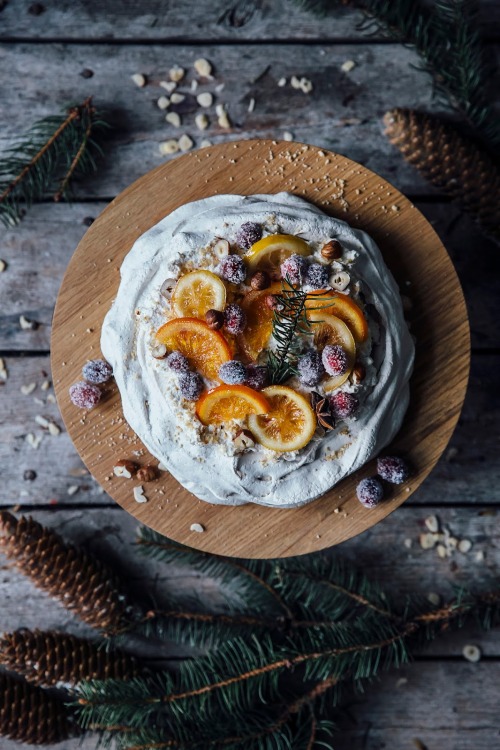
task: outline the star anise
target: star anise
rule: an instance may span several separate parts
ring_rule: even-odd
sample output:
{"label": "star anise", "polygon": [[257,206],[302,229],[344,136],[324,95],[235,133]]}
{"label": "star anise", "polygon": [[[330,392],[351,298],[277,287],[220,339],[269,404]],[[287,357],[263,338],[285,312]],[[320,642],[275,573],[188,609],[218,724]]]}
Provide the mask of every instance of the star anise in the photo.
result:
{"label": "star anise", "polygon": [[335,426],[335,420],[328,399],[315,391],[312,391],[310,395],[311,405],[316,414],[318,424],[323,427],[327,431],[333,429]]}

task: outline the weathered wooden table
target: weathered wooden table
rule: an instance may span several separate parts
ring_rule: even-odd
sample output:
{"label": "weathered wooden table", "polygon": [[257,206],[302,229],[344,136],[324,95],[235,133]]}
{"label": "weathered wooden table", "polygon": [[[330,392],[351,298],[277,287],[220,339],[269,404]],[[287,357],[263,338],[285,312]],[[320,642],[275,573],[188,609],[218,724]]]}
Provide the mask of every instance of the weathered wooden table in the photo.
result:
{"label": "weathered wooden table", "polygon": [[[73,205],[46,202],[31,209],[20,227],[0,233],[0,257],[9,265],[0,278],[0,355],[7,365],[8,380],[0,386],[0,467],[2,508],[16,508],[61,531],[68,539],[82,543],[127,572],[134,586],[149,585],[154,575],[161,598],[173,586],[195,587],[202,595],[211,588],[195,574],[146,565],[131,549],[136,525],[87,475],[66,434],[48,435],[36,421],[38,414],[60,422],[51,389],[42,384],[50,380],[49,349],[52,310],[65,266],[91,218],[131,181],[161,162],[158,143],[187,132],[198,146],[205,137],[214,142],[247,137],[281,138],[286,130],[296,139],[343,153],[380,173],[408,195],[435,226],[453,258],[462,281],[470,312],[473,352],[470,386],[463,414],[448,451],[423,487],[396,513],[369,532],[339,547],[338,552],[368,570],[393,591],[449,594],[454,583],[486,584],[498,577],[500,554],[497,515],[500,504],[499,420],[498,413],[500,282],[496,266],[498,249],[480,235],[469,219],[425,184],[386,142],[379,119],[392,106],[419,106],[432,109],[430,80],[413,66],[417,57],[405,47],[375,38],[368,39],[355,29],[360,16],[346,9],[327,22],[298,11],[283,0],[163,3],[158,0],[107,2],[104,8],[96,2],[41,4],[10,0],[0,4],[0,63],[2,86],[0,101],[0,150],[32,121],[90,95],[111,113],[116,128],[109,142],[106,159],[97,176],[79,187]],[[418,739],[430,750],[490,750],[500,746],[498,703],[500,676],[500,641],[496,632],[484,633],[472,627],[439,641],[410,667],[386,675],[353,704],[337,747],[351,750],[419,747]],[[218,126],[213,107],[207,111],[212,124],[202,133],[196,129],[193,112],[188,112],[179,131],[166,122],[156,103],[169,70],[176,63],[190,71],[198,56],[211,60],[216,78],[208,88],[226,105],[233,125],[229,131]],[[9,567],[3,566],[0,581],[0,632],[24,626],[89,632]],[[425,519],[432,513],[457,537],[472,540],[472,550],[443,560],[417,543]],[[492,47],[500,34],[500,5],[491,0],[482,4],[486,33]],[[470,642],[480,646],[484,657],[475,665],[464,660],[461,649]],[[292,75],[311,79],[314,90],[307,95],[289,85]],[[129,77],[138,72],[148,75],[149,85],[139,90]],[[20,314],[39,322],[37,330],[21,329]],[[44,436],[35,450],[27,435]],[[2,750],[13,750],[21,746],[2,740]],[[79,748],[78,740],[62,744],[68,750]],[[171,656],[179,659],[187,652],[176,647]],[[349,72],[341,69],[348,59],[356,64]],[[88,737],[81,747],[94,748],[94,739]]]}

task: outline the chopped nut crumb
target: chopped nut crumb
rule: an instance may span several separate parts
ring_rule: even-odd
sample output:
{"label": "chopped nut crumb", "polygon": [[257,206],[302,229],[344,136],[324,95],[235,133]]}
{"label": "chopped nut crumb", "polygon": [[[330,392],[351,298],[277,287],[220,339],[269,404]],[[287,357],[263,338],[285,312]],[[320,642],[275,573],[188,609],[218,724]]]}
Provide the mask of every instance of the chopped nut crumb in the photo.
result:
{"label": "chopped nut crumb", "polygon": [[7,380],[8,376],[8,372],[6,368],[5,362],[2,357],[1,359],[0,357],[0,381],[6,382],[5,381]]}
{"label": "chopped nut crumb", "polygon": [[193,147],[194,143],[190,136],[186,134],[183,134],[180,138],[178,142],[179,149],[184,152],[188,151]]}
{"label": "chopped nut crumb", "polygon": [[179,151],[179,143],[175,140],[167,140],[159,144],[159,150],[162,155],[166,155],[175,153]]}
{"label": "chopped nut crumb", "polygon": [[146,77],[142,74],[138,73],[136,73],[131,76],[132,81],[136,84],[136,86],[143,88],[146,85],[147,81]]}
{"label": "chopped nut crumb", "polygon": [[193,523],[190,527],[190,530],[198,533],[201,533],[205,531],[205,527],[201,524],[197,523]]}
{"label": "chopped nut crumb", "polygon": [[182,102],[185,98],[185,95],[177,93],[173,93],[170,98],[170,102],[173,104],[177,104]]}
{"label": "chopped nut crumb", "polygon": [[19,322],[21,329],[26,330],[35,330],[38,326],[37,322],[26,318],[23,314],[19,318]]}
{"label": "chopped nut crumb", "polygon": [[76,494],[79,490],[79,486],[77,485],[71,485],[67,488],[67,492],[68,496],[72,496]]}
{"label": "chopped nut crumb", "polygon": [[207,92],[202,92],[204,93],[200,93],[197,97],[197,103],[201,106],[205,108],[209,107],[212,105],[213,101],[213,96],[211,93]]}
{"label": "chopped nut crumb", "polygon": [[177,85],[174,81],[160,81],[160,87],[161,87],[166,90],[170,94],[176,89]]}
{"label": "chopped nut crumb", "polygon": [[157,103],[157,107],[158,105],[159,109],[164,110],[168,108],[170,104],[170,99],[163,95],[158,98]]}
{"label": "chopped nut crumb", "polygon": [[287,81],[288,80],[284,77],[282,77],[278,80],[277,84],[279,87],[283,87],[286,85]]}
{"label": "chopped nut crumb", "polygon": [[183,68],[179,66],[175,66],[169,70],[169,76],[171,80],[172,81],[176,83],[180,82],[184,76],[185,75],[185,71]]}
{"label": "chopped nut crumb", "polygon": [[209,123],[209,120],[206,114],[202,113],[200,113],[196,115],[195,119],[195,123],[198,129],[200,130],[204,130],[208,127]]}
{"label": "chopped nut crumb", "polygon": [[209,147],[213,145],[211,141],[207,139],[203,139],[200,144],[200,148],[205,148]]}
{"label": "chopped nut crumb", "polygon": [[482,654],[481,650],[478,646],[469,644],[463,647],[462,654],[466,660],[472,663],[476,663],[480,661]]}
{"label": "chopped nut crumb", "polygon": [[251,98],[249,102],[248,108],[247,112],[251,113],[254,111],[255,105],[255,98]]}
{"label": "chopped nut crumb", "polygon": [[21,393],[24,395],[30,395],[35,390],[37,386],[36,383],[32,382],[32,383],[26,385],[22,385],[20,389]]}
{"label": "chopped nut crumb", "polygon": [[471,550],[472,546],[472,542],[468,539],[463,539],[458,542],[458,549],[461,553],[465,554],[469,552]]}
{"label": "chopped nut crumb", "polygon": [[351,71],[352,70],[356,67],[356,65],[355,61],[351,60],[346,60],[341,66],[341,70],[346,73]]}
{"label": "chopped nut crumb", "polygon": [[42,441],[43,437],[42,435],[35,435],[32,433],[28,433],[25,438],[26,442],[34,449],[38,449]]}
{"label": "chopped nut crumb", "polygon": [[170,112],[165,116],[166,121],[173,125],[175,127],[180,127],[181,123],[181,119],[180,115],[176,112]]}
{"label": "chopped nut crumb", "polygon": [[47,391],[50,387],[51,384],[49,380],[46,380],[42,382],[41,386],[41,390],[43,391]]}
{"label": "chopped nut crumb", "polygon": [[148,499],[144,494],[144,490],[142,486],[138,485],[133,488],[133,495],[136,502],[141,503],[145,503],[149,500]]}
{"label": "chopped nut crumb", "polygon": [[294,137],[292,133],[288,131],[284,131],[283,134],[283,140],[286,141],[293,141]]}
{"label": "chopped nut crumb", "polygon": [[5,271],[7,267],[7,263],[4,260],[0,259],[0,273],[1,273]]}
{"label": "chopped nut crumb", "polygon": [[212,66],[209,61],[204,58],[200,58],[194,61],[194,67],[196,71],[200,76],[210,78],[212,71]]}
{"label": "chopped nut crumb", "polygon": [[433,533],[437,533],[439,530],[439,522],[436,516],[434,515],[430,515],[432,516],[428,516],[425,520],[425,525],[429,531]]}

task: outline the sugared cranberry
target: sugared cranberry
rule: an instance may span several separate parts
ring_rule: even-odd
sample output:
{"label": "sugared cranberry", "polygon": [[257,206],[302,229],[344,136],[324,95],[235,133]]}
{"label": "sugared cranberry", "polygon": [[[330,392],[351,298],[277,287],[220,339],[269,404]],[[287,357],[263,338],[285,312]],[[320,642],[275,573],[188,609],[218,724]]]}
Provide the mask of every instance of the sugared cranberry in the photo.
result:
{"label": "sugared cranberry", "polygon": [[307,270],[305,281],[307,285],[313,289],[320,289],[325,288],[328,284],[330,271],[328,266],[317,263],[311,263]]}
{"label": "sugared cranberry", "polygon": [[71,402],[77,407],[89,410],[95,407],[99,402],[101,398],[101,391],[97,386],[86,382],[81,381],[70,386],[69,391]]}
{"label": "sugared cranberry", "polygon": [[236,243],[245,249],[249,249],[254,243],[261,239],[262,235],[262,226],[254,222],[245,222],[240,227],[236,235]]}
{"label": "sugared cranberry", "polygon": [[316,385],[321,379],[325,372],[321,356],[316,350],[310,350],[301,356],[298,360],[297,367],[300,380],[303,385],[311,387]]}
{"label": "sugared cranberry", "polygon": [[348,392],[340,391],[330,396],[330,405],[334,416],[340,419],[350,418],[355,412],[359,406],[359,402],[356,396]]}
{"label": "sugared cranberry", "polygon": [[106,382],[111,378],[113,373],[111,365],[102,359],[89,360],[82,368],[82,375],[87,382],[95,384],[102,384]]}
{"label": "sugared cranberry", "polygon": [[242,308],[237,303],[231,303],[224,309],[224,326],[229,333],[236,335],[243,331],[246,323],[246,317]]}
{"label": "sugared cranberry", "polygon": [[219,378],[226,384],[233,385],[243,384],[246,379],[246,368],[244,364],[237,360],[231,360],[221,364],[218,371]]}
{"label": "sugared cranberry", "polygon": [[324,348],[322,354],[322,362],[327,373],[333,376],[340,376],[347,372],[348,360],[346,351],[339,344],[327,344]]}
{"label": "sugared cranberry", "polygon": [[242,258],[237,255],[229,255],[221,260],[217,269],[218,274],[224,279],[230,283],[239,284],[244,283],[246,276],[246,267]]}
{"label": "sugared cranberry", "polygon": [[303,256],[297,254],[293,254],[282,262],[280,267],[281,277],[290,283],[296,285],[300,285],[302,281],[305,271],[305,261]]}
{"label": "sugared cranberry", "polygon": [[410,468],[406,462],[399,457],[393,456],[387,456],[377,459],[377,472],[381,478],[393,484],[401,484],[409,479],[411,472]]}
{"label": "sugared cranberry", "polygon": [[166,365],[172,370],[177,373],[185,373],[189,371],[190,367],[189,362],[185,355],[178,351],[173,351],[166,357]]}
{"label": "sugared cranberry", "polygon": [[179,386],[181,394],[186,400],[197,400],[200,396],[203,390],[203,379],[198,373],[192,372],[183,372],[179,378]]}
{"label": "sugared cranberry", "polygon": [[365,508],[375,508],[383,498],[384,493],[382,485],[377,478],[373,477],[374,478],[366,478],[360,481],[356,488],[356,492],[358,499]]}
{"label": "sugared cranberry", "polygon": [[256,390],[261,390],[268,385],[268,369],[264,366],[249,364],[246,369],[246,377],[245,384],[250,387]]}

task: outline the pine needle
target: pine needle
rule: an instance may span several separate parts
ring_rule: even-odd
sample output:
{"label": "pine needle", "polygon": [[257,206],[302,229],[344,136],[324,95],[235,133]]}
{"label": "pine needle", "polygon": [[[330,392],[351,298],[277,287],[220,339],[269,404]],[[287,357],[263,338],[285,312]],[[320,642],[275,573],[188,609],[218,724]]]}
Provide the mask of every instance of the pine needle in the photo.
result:
{"label": "pine needle", "polygon": [[88,98],[81,105],[71,107],[64,115],[48,117],[34,124],[28,133],[10,148],[0,159],[0,219],[6,227],[18,224],[24,213],[24,209],[52,194],[55,201],[69,198],[71,186],[76,177],[88,174],[96,169],[95,157],[102,152],[96,138],[108,125],[93,106],[92,99]]}

